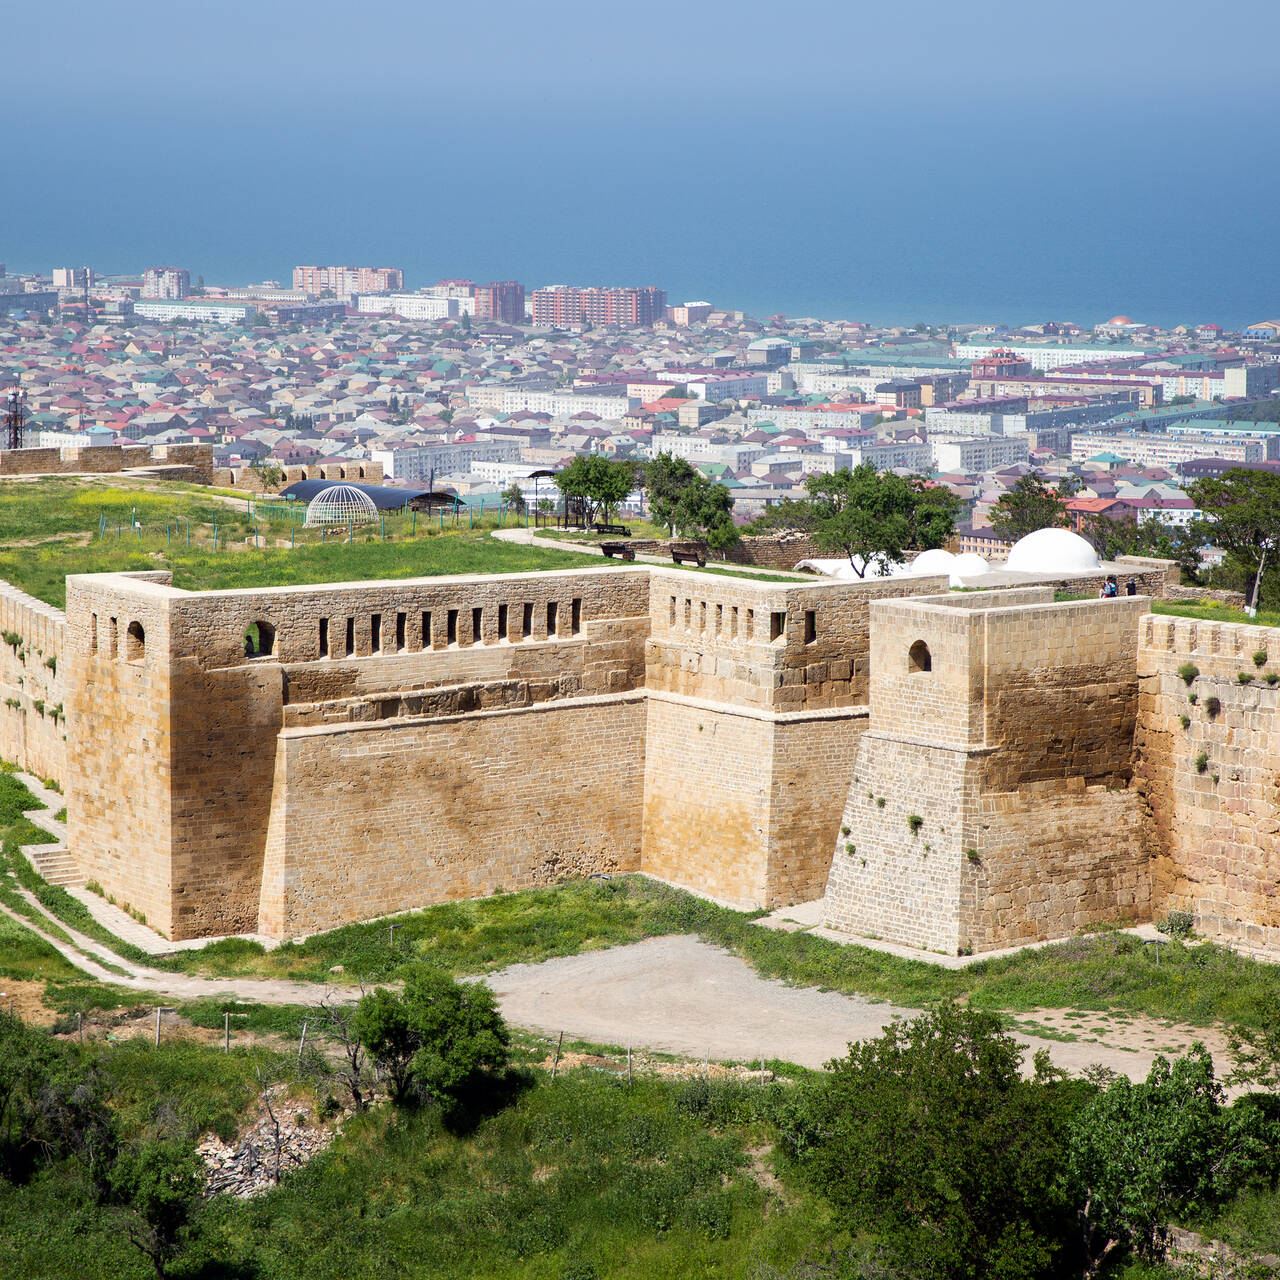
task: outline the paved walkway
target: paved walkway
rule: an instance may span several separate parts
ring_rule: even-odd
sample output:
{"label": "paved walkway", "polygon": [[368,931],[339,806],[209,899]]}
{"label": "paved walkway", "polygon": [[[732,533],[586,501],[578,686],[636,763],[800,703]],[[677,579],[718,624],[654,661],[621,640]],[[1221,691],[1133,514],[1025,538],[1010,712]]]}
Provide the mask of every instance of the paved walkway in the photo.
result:
{"label": "paved walkway", "polygon": [[[499,540],[555,550],[575,552],[602,559],[603,554],[598,545],[537,536],[536,530],[525,528],[493,530],[491,536]],[[794,579],[798,582],[812,581],[812,575],[799,574],[766,566],[743,565],[727,562],[708,561],[708,567],[729,569],[737,573],[775,576],[779,575]],[[652,564],[672,568],[679,568],[669,557],[636,552],[635,562]]]}

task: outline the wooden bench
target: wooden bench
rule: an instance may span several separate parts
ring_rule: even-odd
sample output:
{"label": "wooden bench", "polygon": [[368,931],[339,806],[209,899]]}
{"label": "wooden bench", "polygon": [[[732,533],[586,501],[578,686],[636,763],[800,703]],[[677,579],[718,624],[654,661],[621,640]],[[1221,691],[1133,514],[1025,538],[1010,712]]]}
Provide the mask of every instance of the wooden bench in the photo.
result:
{"label": "wooden bench", "polygon": [[697,544],[684,543],[686,544],[673,544],[670,549],[673,562],[680,564],[690,562],[696,563],[698,567],[705,567],[706,561],[705,554]]}
{"label": "wooden bench", "polygon": [[628,544],[621,542],[605,542],[600,545],[601,553],[608,558],[619,557],[628,562],[635,560],[635,552]]}
{"label": "wooden bench", "polygon": [[591,526],[593,531],[600,534],[630,537],[631,533],[629,527],[623,525],[613,524],[595,523]]}

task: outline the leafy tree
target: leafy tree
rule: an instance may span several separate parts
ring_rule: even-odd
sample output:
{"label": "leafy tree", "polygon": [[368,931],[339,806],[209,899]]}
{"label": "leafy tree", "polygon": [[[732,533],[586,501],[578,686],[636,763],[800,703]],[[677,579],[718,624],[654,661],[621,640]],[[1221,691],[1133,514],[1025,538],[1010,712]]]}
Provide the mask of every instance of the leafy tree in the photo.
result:
{"label": "leafy tree", "polygon": [[1044,1076],[1047,1059],[1037,1058],[1038,1078],[1022,1079],[1022,1049],[1002,1028],[998,1014],[947,1004],[908,1023],[892,1023],[877,1040],[850,1045],[847,1057],[829,1063],[829,1075],[807,1091],[783,1124],[784,1144],[810,1182],[829,1199],[854,1231],[877,1233],[909,1274],[959,1280],[1015,1279],[1042,1276],[1061,1250],[1070,1221],[1069,1208],[1057,1186],[1075,1088]]}
{"label": "leafy tree", "polygon": [[990,513],[990,524],[996,534],[1007,541],[1014,542],[1028,534],[1044,528],[1065,527],[1070,524],[1064,500],[1078,488],[1069,481],[1063,481],[1056,489],[1048,484],[1038,472],[1030,472],[1023,476],[997,500]]}
{"label": "leafy tree", "polygon": [[653,520],[667,529],[669,534],[674,534],[676,526],[676,509],[683,491],[694,482],[699,474],[689,461],[666,453],[660,453],[645,464],[643,474],[643,485],[648,497],[650,513]]}
{"label": "leafy tree", "polygon": [[1082,523],[1081,534],[1092,544],[1103,559],[1112,560],[1123,555],[1149,556],[1177,561],[1185,577],[1193,577],[1199,562],[1199,550],[1203,545],[1203,536],[1192,528],[1168,526],[1153,514],[1140,521],[1130,517],[1115,519],[1099,512],[1086,517]]}
{"label": "leafy tree", "polygon": [[910,514],[911,544],[916,549],[925,550],[943,547],[952,537],[962,504],[958,496],[941,484],[928,484],[923,477],[914,476],[907,481],[915,496],[912,510]]}
{"label": "leafy tree", "polygon": [[1171,1219],[1211,1212],[1236,1191],[1264,1157],[1259,1133],[1251,1130],[1259,1113],[1248,1108],[1229,1115],[1222,1106],[1222,1089],[1214,1077],[1212,1060],[1202,1044],[1195,1044],[1187,1056],[1171,1064],[1163,1056],[1156,1059],[1145,1082],[1138,1085],[1120,1077],[1081,1110],[1072,1124],[1066,1168],[1067,1187],[1078,1208],[1085,1277],[1095,1276],[1117,1252],[1130,1248],[1147,1257],[1159,1257]]}
{"label": "leafy tree", "polygon": [[166,1280],[168,1265],[181,1255],[189,1238],[193,1220],[201,1204],[204,1181],[203,1169],[192,1142],[149,1142],[120,1155],[112,1174],[113,1198],[125,1220],[129,1239],[152,1264],[157,1280]]}
{"label": "leafy tree", "polygon": [[518,514],[523,514],[528,504],[518,483],[513,481],[509,487],[500,494],[501,501]]}
{"label": "leafy tree", "polygon": [[702,537],[714,550],[724,550],[736,543],[740,537],[732,518],[733,495],[725,485],[711,482],[708,478],[698,473],[693,481],[682,489],[672,516],[674,526],[683,535],[696,535]]}
{"label": "leafy tree", "polygon": [[258,479],[265,493],[277,490],[285,478],[285,470],[276,463],[266,458],[262,458],[257,460],[250,465],[250,470]]}
{"label": "leafy tree", "polygon": [[554,482],[565,496],[582,500],[586,508],[588,523],[599,516],[606,523],[610,521],[616,507],[624,500],[634,487],[635,477],[632,464],[623,460],[615,460],[601,454],[577,455],[571,463],[555,475]]}
{"label": "leafy tree", "polygon": [[439,970],[421,966],[408,973],[402,994],[380,988],[363,997],[356,1009],[355,1031],[375,1062],[390,1079],[392,1098],[400,1104],[419,1096],[443,1104],[455,1099],[462,1090],[484,1074],[500,1070],[507,1065],[509,1036],[491,990],[483,983],[458,983]]}
{"label": "leafy tree", "polygon": [[1262,582],[1268,564],[1280,549],[1280,474],[1236,468],[1228,471],[1220,477],[1198,480],[1187,486],[1187,492],[1206,515],[1194,524],[1195,532],[1226,550],[1232,562],[1251,579],[1248,594],[1250,606],[1258,608]]}
{"label": "leafy tree", "polygon": [[911,540],[911,518],[915,499],[907,481],[891,473],[879,474],[871,463],[861,463],[852,470],[843,469],[830,474],[812,474],[805,480],[811,506],[810,526],[814,541],[825,550],[845,554],[858,577],[865,577],[871,566],[903,563]]}
{"label": "leafy tree", "polygon": [[84,1063],[74,1049],[61,1046],[43,1033],[25,1026],[21,1019],[0,1012],[0,1174],[15,1182],[27,1178],[36,1167],[74,1158],[94,1186],[103,1187],[116,1151],[115,1123],[105,1101],[106,1087],[95,1063]]}
{"label": "leafy tree", "polygon": [[1269,991],[1266,996],[1255,1002],[1253,1026],[1236,1025],[1229,1032],[1229,1045],[1233,1060],[1233,1069],[1227,1082],[1234,1085],[1251,1085],[1280,1095],[1280,997]]}

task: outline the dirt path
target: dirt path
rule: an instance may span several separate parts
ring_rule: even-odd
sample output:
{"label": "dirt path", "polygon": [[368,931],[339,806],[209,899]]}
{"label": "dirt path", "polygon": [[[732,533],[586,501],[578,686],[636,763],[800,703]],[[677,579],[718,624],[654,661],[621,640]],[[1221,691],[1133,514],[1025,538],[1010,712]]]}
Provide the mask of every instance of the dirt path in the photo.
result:
{"label": "dirt path", "polygon": [[[920,1010],[764,979],[740,959],[691,935],[675,935],[533,964],[516,965],[488,976],[506,1019],[520,1027],[610,1045],[641,1047],[692,1058],[751,1062],[762,1057],[817,1067],[844,1053],[849,1042],[874,1037],[894,1018],[912,1017]],[[1026,1066],[1036,1050],[1047,1049],[1054,1064],[1076,1075],[1095,1063],[1136,1080],[1145,1077],[1156,1054],[1177,1055],[1198,1039],[1206,1041],[1221,1075],[1230,1067],[1222,1034],[1117,1014],[1078,1014],[1070,1011],[1044,1010],[1020,1018],[1016,1038],[1027,1047]],[[206,978],[172,973],[126,962],[105,947],[59,921],[72,946],[0,903],[0,911],[35,932],[75,966],[97,980],[176,1000],[229,999],[266,1003],[314,1005],[327,996],[350,1002],[361,994],[356,987],[280,979]]]}
{"label": "dirt path", "polygon": [[[913,1017],[919,1010],[763,979],[741,959],[690,936],[677,935],[530,965],[516,965],[488,977],[508,1020],[524,1027],[610,1045],[639,1045],[680,1055],[750,1061],[763,1055],[815,1068],[844,1053],[849,1042],[874,1037],[895,1017]],[[1116,1015],[1085,1015],[1081,1022],[1058,1010],[1029,1015],[1015,1036],[1028,1049],[1027,1065],[1036,1050],[1047,1049],[1054,1064],[1074,1074],[1097,1062],[1132,1079],[1144,1079],[1157,1053],[1182,1053],[1196,1039],[1206,1040],[1221,1073],[1229,1067],[1224,1038],[1219,1034]],[[1035,1036],[1034,1024],[1045,1025],[1053,1035],[1076,1034],[1074,1041]]]}

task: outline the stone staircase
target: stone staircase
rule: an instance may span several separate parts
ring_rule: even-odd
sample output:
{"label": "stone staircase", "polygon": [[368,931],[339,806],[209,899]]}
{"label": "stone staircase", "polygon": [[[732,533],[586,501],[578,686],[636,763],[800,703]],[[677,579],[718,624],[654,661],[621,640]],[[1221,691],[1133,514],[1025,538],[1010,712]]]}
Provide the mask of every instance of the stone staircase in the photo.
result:
{"label": "stone staircase", "polygon": [[57,845],[31,845],[23,847],[23,852],[38,874],[51,884],[63,887],[83,887],[85,879],[64,843]]}
{"label": "stone staircase", "polygon": [[40,779],[20,771],[15,776],[47,807],[39,810],[28,810],[25,814],[28,820],[56,837],[56,843],[31,844],[22,847],[22,852],[39,875],[51,884],[67,888],[79,888],[85,884],[85,879],[68,849],[66,824],[55,819],[53,815],[65,806],[61,795],[45,787]]}

